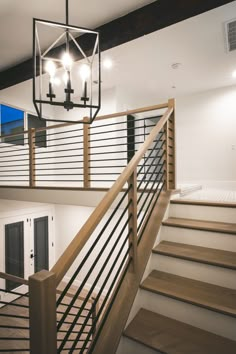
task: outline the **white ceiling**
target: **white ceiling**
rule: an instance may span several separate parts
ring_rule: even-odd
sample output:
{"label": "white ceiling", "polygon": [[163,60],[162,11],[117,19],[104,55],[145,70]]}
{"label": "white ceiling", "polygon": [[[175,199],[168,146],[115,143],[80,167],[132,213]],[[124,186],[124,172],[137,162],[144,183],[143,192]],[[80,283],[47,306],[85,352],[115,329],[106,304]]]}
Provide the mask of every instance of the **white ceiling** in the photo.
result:
{"label": "white ceiling", "polygon": [[[232,79],[232,71],[236,69],[236,51],[227,54],[225,43],[224,23],[236,17],[236,0],[228,4],[137,39],[102,53],[102,58],[109,57],[114,61],[114,67],[109,71],[104,69],[102,73],[102,86],[103,90],[114,88],[123,97],[118,98],[128,107],[136,107],[159,102],[169,97],[176,97],[187,94],[211,89],[223,86],[236,85],[236,79]],[[56,11],[47,13],[46,0],[37,1],[27,0],[0,0],[1,15],[0,22],[1,66],[13,63],[30,56],[31,52],[32,32],[32,17],[34,16],[52,20],[63,21],[64,11],[64,0],[48,0],[53,8],[53,3]],[[105,0],[94,1],[88,0],[71,0],[71,24],[94,27],[148,3],[153,1],[135,0],[121,0],[117,1]],[[172,63],[181,63],[180,67],[174,71],[171,67]],[[10,37],[2,35],[8,26],[10,30]]]}
{"label": "white ceiling", "polygon": [[[127,96],[135,97],[136,103],[139,96],[139,107],[148,102],[153,103],[169,97],[176,97],[187,94],[211,89],[223,86],[236,85],[236,79],[232,77],[233,70],[236,70],[236,50],[227,54],[225,40],[224,23],[236,17],[236,1],[205,13],[160,30],[104,52],[103,57],[109,56],[114,60],[115,66],[110,72],[103,70],[103,87],[120,87],[124,93],[124,103]],[[174,63],[182,63],[178,69],[174,70],[170,67]]]}
{"label": "white ceiling", "polygon": [[[65,0],[0,0],[0,46],[1,50],[0,69],[1,70],[14,65],[32,56],[32,19],[35,18],[65,23]],[[74,25],[91,28],[92,29],[96,27],[135,10],[154,1],[152,0],[121,0],[117,1],[107,0],[69,0],[69,24]]]}

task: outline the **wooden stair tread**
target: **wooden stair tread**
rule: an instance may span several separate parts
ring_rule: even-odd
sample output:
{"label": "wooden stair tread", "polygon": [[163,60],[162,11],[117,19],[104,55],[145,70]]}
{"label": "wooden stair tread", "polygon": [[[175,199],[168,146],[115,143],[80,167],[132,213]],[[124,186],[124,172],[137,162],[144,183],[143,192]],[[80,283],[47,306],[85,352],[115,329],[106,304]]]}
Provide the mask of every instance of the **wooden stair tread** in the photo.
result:
{"label": "wooden stair tread", "polygon": [[177,227],[184,228],[201,230],[217,232],[233,234],[236,234],[236,224],[234,223],[217,222],[213,221],[209,221],[193,219],[177,218],[171,217],[161,223],[165,226]]}
{"label": "wooden stair tread", "polygon": [[154,270],[143,282],[140,287],[143,289],[189,303],[231,316],[236,317],[236,290],[231,289],[183,277],[159,271]]}
{"label": "wooden stair tread", "polygon": [[236,342],[211,333],[178,321],[152,312],[144,309],[141,309],[133,320],[128,326],[124,333],[125,336],[162,353],[167,354],[224,354],[222,353],[232,354],[236,354]]}
{"label": "wooden stair tread", "polygon": [[189,260],[198,262],[227,268],[236,270],[236,252],[233,252],[203,247],[166,241],[162,241],[154,248],[153,252],[159,254],[187,260]]}
{"label": "wooden stair tread", "polygon": [[232,208],[236,208],[236,202],[229,202],[213,201],[207,200],[181,199],[174,199],[170,201],[171,204],[190,205],[208,206],[213,207],[217,207]]}

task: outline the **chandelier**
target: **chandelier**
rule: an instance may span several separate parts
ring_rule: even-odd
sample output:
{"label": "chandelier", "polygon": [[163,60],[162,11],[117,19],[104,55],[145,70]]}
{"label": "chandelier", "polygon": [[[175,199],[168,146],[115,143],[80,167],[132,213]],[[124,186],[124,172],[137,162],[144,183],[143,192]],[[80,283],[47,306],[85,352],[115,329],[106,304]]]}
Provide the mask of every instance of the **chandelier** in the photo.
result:
{"label": "chandelier", "polygon": [[[86,123],[92,123],[96,116],[100,108],[101,102],[101,70],[99,40],[99,32],[80,27],[69,25],[69,7],[68,0],[66,0],[66,24],[37,19],[33,18],[33,61],[34,65],[33,86],[33,101],[37,114],[39,118],[47,121],[66,122],[81,122],[81,117],[86,117]],[[50,105],[60,109],[54,109],[53,118],[46,118],[42,108],[46,105]],[[77,114],[71,112],[73,108],[78,108]]]}

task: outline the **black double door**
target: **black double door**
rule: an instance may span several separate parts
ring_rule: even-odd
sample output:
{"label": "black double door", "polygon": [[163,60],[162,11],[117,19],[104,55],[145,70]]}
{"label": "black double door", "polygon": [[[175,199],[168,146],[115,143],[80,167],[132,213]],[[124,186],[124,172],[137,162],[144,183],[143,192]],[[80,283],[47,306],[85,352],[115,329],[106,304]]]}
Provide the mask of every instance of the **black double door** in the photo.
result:
{"label": "black double door", "polygon": [[[33,268],[29,273],[37,272],[43,269],[49,269],[49,237],[48,216],[44,216],[37,218],[33,218],[31,222],[33,221],[33,233],[25,233],[25,220],[13,223],[5,224],[5,272],[12,275],[23,278],[27,275],[26,272],[25,267],[27,260],[29,263],[29,267],[27,264],[27,269],[30,269],[30,262]],[[12,281],[6,280],[6,290],[10,291],[18,287],[19,284]],[[26,234],[33,238],[33,249],[26,249],[25,245],[30,243],[25,242]]]}

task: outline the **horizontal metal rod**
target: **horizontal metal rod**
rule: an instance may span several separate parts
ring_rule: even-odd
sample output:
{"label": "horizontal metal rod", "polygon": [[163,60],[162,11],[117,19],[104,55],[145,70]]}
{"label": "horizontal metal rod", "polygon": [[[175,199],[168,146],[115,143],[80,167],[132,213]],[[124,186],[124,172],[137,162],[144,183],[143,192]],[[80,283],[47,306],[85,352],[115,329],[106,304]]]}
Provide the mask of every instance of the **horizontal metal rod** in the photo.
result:
{"label": "horizontal metal rod", "polygon": [[113,151],[105,152],[91,153],[87,154],[90,156],[93,155],[91,156],[97,155],[112,154],[127,153],[127,150],[123,151]]}
{"label": "horizontal metal rod", "polygon": [[114,158],[116,159],[112,158],[104,159],[100,159],[92,160],[94,159],[89,159],[89,162],[95,162],[110,161],[117,161],[124,160],[122,161],[127,160],[123,157],[121,158]]}
{"label": "horizontal metal rod", "polygon": [[[28,159],[22,159],[14,160],[0,161],[0,163],[9,163],[14,162],[25,161],[29,161],[29,157]],[[12,156],[7,156],[10,157]]]}
{"label": "horizontal metal rod", "polygon": [[25,308],[29,309],[29,305],[15,304],[17,303],[12,302],[8,302],[0,300],[0,303],[8,306],[12,306]]}
{"label": "horizontal metal rod", "polygon": [[107,169],[114,168],[123,168],[127,166],[125,165],[108,165],[104,166],[98,165],[100,166],[91,166],[92,169],[98,169],[96,168],[100,169],[107,168]]}
{"label": "horizontal metal rod", "polygon": [[[82,142],[67,142],[69,143],[56,144],[47,146],[47,150],[48,149],[61,146],[75,145],[75,144],[79,145],[77,144],[82,144]],[[78,147],[74,150],[81,150],[84,148],[82,147]],[[36,149],[35,153],[40,153],[44,153],[44,151],[41,152],[41,151],[38,152]],[[37,147],[40,148],[41,150],[41,147]]]}
{"label": "horizontal metal rod", "polygon": [[[155,201],[152,206],[150,211],[149,214],[148,218],[146,219],[144,224],[142,225],[143,227],[141,232],[138,236],[138,246],[142,238],[148,222],[150,218],[156,204],[162,191],[164,186],[165,181],[164,179],[162,185],[160,189],[157,189],[160,187],[158,186],[157,185],[156,191],[153,195],[157,194]],[[158,194],[157,192],[158,191]]]}
{"label": "horizontal metal rod", "polygon": [[[6,175],[0,176],[0,179],[6,177],[10,177],[8,178],[15,177],[20,177],[18,178],[23,177],[29,177],[29,174],[25,175],[21,175],[17,174],[15,175]],[[0,173],[2,173],[1,170]]]}
{"label": "horizontal metal rod", "polygon": [[[129,232],[128,234],[124,240],[121,247],[114,260],[112,265],[111,265],[107,275],[100,288],[97,297],[99,298],[107,283],[113,271],[115,266],[117,265],[118,259],[119,259],[124,248],[125,243],[127,243],[129,238]],[[117,241],[116,239],[116,241],[105,262],[98,274],[95,281],[94,281],[92,286],[89,291],[91,294],[94,289],[106,266],[108,261],[111,257],[117,245],[119,240]],[[80,337],[83,333],[82,331],[86,325],[88,321],[89,318],[87,318],[87,321],[85,321],[76,338],[76,340],[80,339]],[[127,257],[129,253],[129,247],[128,249],[124,256],[122,261],[124,261]],[[88,315],[88,316],[92,314],[93,309],[91,309],[89,314]],[[115,279],[117,280],[118,275],[116,273]],[[121,232],[119,236],[123,234],[123,232]],[[79,312],[77,316],[78,318],[79,316]],[[123,267],[123,262],[121,263]],[[87,298],[89,295],[88,293]],[[84,303],[86,300],[85,298]],[[95,302],[96,304],[96,299]]]}
{"label": "horizontal metal rod", "polygon": [[0,328],[15,329],[29,330],[29,327],[21,326],[7,325],[0,325]]}
{"label": "horizontal metal rod", "polygon": [[58,173],[54,174],[37,174],[37,177],[45,176],[49,177],[50,176],[56,177],[57,176],[83,176],[83,173]]}
{"label": "horizontal metal rod", "polygon": [[16,315],[14,314],[15,315],[8,314],[0,313],[0,317],[4,317],[17,318],[24,319],[28,320],[29,318],[29,316]]}
{"label": "horizontal metal rod", "polygon": [[[94,129],[103,127],[112,126],[120,124],[125,124],[127,123],[126,116],[125,117],[125,121],[117,122],[113,123],[103,124],[95,126],[91,126],[91,128],[89,129]],[[151,118],[154,119],[154,118],[158,118],[162,117],[158,115],[158,116],[147,118],[149,117],[145,118],[147,117],[143,118],[135,118],[135,122],[143,121],[148,120]]]}
{"label": "horizontal metal rod", "polygon": [[[99,141],[107,141],[114,140],[125,139],[127,141],[128,138],[133,137],[147,137],[145,136],[149,135],[149,131],[148,133],[136,134],[129,134],[129,136],[127,135],[123,135],[119,137],[115,136],[117,137],[112,137],[97,139],[92,139],[88,141],[91,143]],[[126,129],[123,130],[126,131]],[[116,132],[116,130],[113,131]],[[142,143],[140,142],[139,142],[138,143]],[[135,129],[137,129],[136,127]],[[134,142],[136,143],[138,142]]]}
{"label": "horizontal metal rod", "polygon": [[[129,253],[132,246],[133,245],[130,245],[124,257],[123,258],[123,262],[121,262],[119,267],[112,282],[106,295],[104,298],[102,303],[96,316],[93,321],[93,323],[95,326],[102,313],[111,293],[120,274],[122,270],[125,260],[127,257]],[[102,324],[100,324],[99,329],[96,334],[96,336],[95,341],[93,337],[93,340],[92,345],[95,345],[96,341],[105,322],[109,312],[119,290],[121,284],[128,269],[129,264],[129,260],[126,266],[120,279],[119,280],[118,287],[117,285],[116,290],[113,295],[109,305],[106,311]],[[100,292],[99,292],[97,297],[98,299],[100,296]],[[90,350],[93,350],[93,347],[91,347]]]}
{"label": "horizontal metal rod", "polygon": [[97,180],[89,179],[90,182],[96,182],[94,183],[105,182],[113,182],[117,179],[110,180],[112,179],[102,180],[103,179]]}
{"label": "horizontal metal rod", "polygon": [[[156,171],[152,172],[154,173],[152,174],[150,179],[145,181],[146,183],[146,184],[143,190],[140,194],[137,201],[137,204],[139,204],[142,199],[143,195],[144,195],[145,191],[149,184],[152,178],[152,177],[154,174],[159,176],[160,174],[161,176],[165,173],[161,171],[164,166],[164,161],[161,167],[161,170],[157,172]],[[151,189],[152,189],[155,183],[159,183],[159,181],[157,181],[157,178],[152,181],[152,185]],[[138,214],[138,218],[140,214],[144,205],[145,205],[145,203],[141,205],[143,206],[141,207],[140,208],[139,212]],[[148,196],[146,196],[145,200],[147,200]]]}
{"label": "horizontal metal rod", "polygon": [[[141,227],[145,217],[148,209],[150,205],[151,201],[149,201],[148,206],[147,206],[145,214],[144,214],[138,224],[137,232],[138,230],[138,233]],[[147,197],[145,199],[144,203],[143,203],[141,208],[139,209],[138,216],[139,217],[141,213],[143,208],[146,204],[146,203],[148,200],[149,195],[147,195]],[[160,181],[157,185],[157,189],[159,187],[160,183]],[[152,199],[154,195],[153,193],[152,197]],[[154,186],[155,181],[153,184]],[[163,174],[164,176],[164,173]]]}
{"label": "horizontal metal rod", "polygon": [[[5,151],[5,150],[1,152],[0,150],[0,154],[5,153],[7,153],[20,152],[28,150],[28,147],[19,149],[14,149],[13,151],[13,147],[15,147],[15,144],[14,146],[13,144],[12,149]],[[2,148],[8,148],[6,147],[2,147],[0,146]]]}
{"label": "horizontal metal rod", "polygon": [[[43,157],[37,157],[37,160],[47,159],[51,159],[54,158],[52,159],[61,158],[74,158],[83,157],[83,155],[77,154],[79,155],[70,156],[72,155],[59,156]],[[58,152],[66,152],[63,150],[61,151],[55,151]]]}
{"label": "horizontal metal rod", "polygon": [[[29,172],[29,169],[19,169],[21,170],[18,169],[16,170],[6,170],[0,171],[0,173],[13,172]],[[9,167],[13,167],[11,166],[6,166]],[[22,167],[20,166],[16,165],[19,167]]]}
{"label": "horizontal metal rod", "polygon": [[17,340],[18,342],[18,340],[21,341],[27,341],[31,338],[14,337],[0,337],[0,342],[2,340],[6,341],[4,340],[13,340],[13,341]]}
{"label": "horizontal metal rod", "polygon": [[[48,130],[46,134],[48,136],[52,136],[53,134],[53,136],[62,134],[66,134],[68,133],[81,131],[82,133],[83,129],[84,128],[78,128],[80,129],[76,129],[64,130],[60,132],[58,131],[52,133],[48,133]],[[63,127],[61,128],[57,126],[56,130],[57,129],[64,129]],[[82,137],[83,135],[84,134],[79,135]],[[36,131],[37,133],[37,130]]]}
{"label": "horizontal metal rod", "polygon": [[[129,187],[120,200],[116,206],[117,207],[113,210],[111,215],[94,241],[92,245],[89,250],[90,254],[91,253],[101,238],[110,223],[111,220],[114,216],[119,208],[126,197],[131,187],[130,185]],[[81,270],[83,266],[86,262],[87,260],[87,253],[83,258],[79,266],[76,271],[71,278],[70,283],[69,281],[63,292],[57,301],[57,306],[58,306],[66,294],[71,285],[74,281]],[[82,283],[74,296],[78,297],[78,296],[80,292],[83,288],[83,283]],[[62,324],[61,320],[59,327],[57,328],[60,328]],[[71,304],[72,306],[74,302],[74,299]],[[85,282],[86,280],[87,276],[86,278],[85,276]]]}
{"label": "horizontal metal rod", "polygon": [[80,170],[83,168],[81,167],[55,167],[51,168],[36,168],[36,172],[39,171],[48,171],[61,170],[65,170],[63,169],[70,170]]}
{"label": "horizontal metal rod", "polygon": [[39,182],[49,182],[53,183],[58,182],[62,182],[66,183],[73,182],[83,182],[83,179],[79,180],[80,179],[72,180],[54,180],[40,179],[36,178],[36,181]]}
{"label": "horizontal metal rod", "polygon": [[[37,162],[32,165],[36,166],[45,165],[62,164],[69,164],[67,163],[71,164],[78,163],[83,163],[83,160],[78,160],[76,161],[61,161],[51,162],[39,163]],[[78,156],[74,156],[72,157],[76,157]]]}
{"label": "horizontal metal rod", "polygon": [[0,349],[0,352],[7,352],[5,353],[14,352],[30,352],[30,349],[26,349],[22,348],[23,349]]}
{"label": "horizontal metal rod", "polygon": [[[72,324],[72,322],[70,321],[63,321],[63,324]],[[83,322],[81,323],[77,322],[75,326],[79,326],[83,324]],[[92,324],[88,324],[86,325],[92,327]],[[59,332],[60,332],[60,330],[56,330]],[[59,322],[59,320],[56,321]]]}
{"label": "horizontal metal rod", "polygon": [[[57,153],[62,152],[75,151],[82,150],[82,148],[76,149],[78,148],[73,148],[71,149],[61,150],[47,151],[37,152],[36,150],[35,154],[37,155],[38,154],[42,155],[40,154]],[[82,155],[75,155],[78,156],[84,156]],[[61,156],[62,158],[65,156]],[[38,157],[37,158],[38,160]]]}

